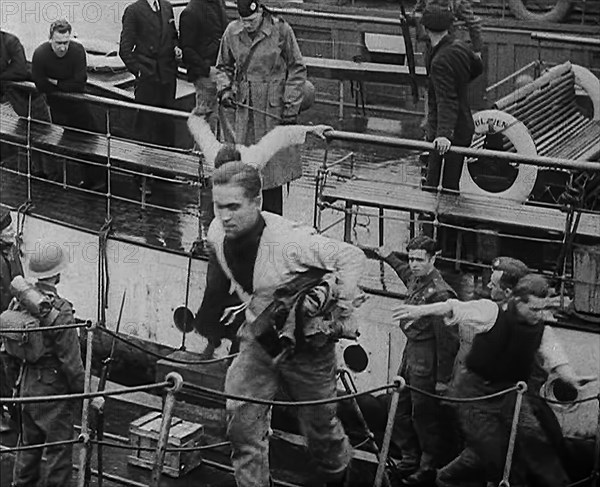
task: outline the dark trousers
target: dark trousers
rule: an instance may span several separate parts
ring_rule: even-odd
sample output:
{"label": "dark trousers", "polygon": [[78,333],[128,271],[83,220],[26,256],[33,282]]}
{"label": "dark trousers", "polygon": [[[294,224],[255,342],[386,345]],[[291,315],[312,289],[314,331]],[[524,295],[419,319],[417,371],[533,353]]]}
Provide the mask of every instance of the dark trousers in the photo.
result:
{"label": "dark trousers", "polygon": [[[443,412],[438,400],[429,397],[405,388],[400,394],[399,402],[395,420],[392,441],[393,448],[401,452],[402,458],[406,461],[419,460],[422,468],[431,468],[441,466],[447,458],[448,450],[444,444],[445,431],[450,425],[442,423],[440,419]],[[406,379],[407,383],[430,393],[435,393],[436,387],[436,344],[435,339],[419,341],[409,340],[405,349],[399,374]]]}
{"label": "dark trousers", "polygon": [[[515,403],[515,392],[498,398],[462,404],[460,408],[461,421],[467,446],[477,453],[481,460],[487,480],[496,483],[501,480],[505,462]],[[556,447],[552,445],[535,415],[527,396],[523,400],[520,414],[510,479],[511,485],[520,486],[530,483],[547,487],[566,487],[569,483],[569,479],[557,455]],[[483,380],[481,377],[465,368],[461,372],[453,395],[460,397],[475,397],[495,393],[511,384],[498,384]]]}
{"label": "dark trousers", "polygon": [[[21,416],[22,420],[22,445],[42,444],[48,442],[64,441],[73,439],[74,430],[73,403],[65,401],[27,404],[22,406]],[[24,372],[21,389],[21,397],[53,395],[70,393],[64,374],[58,369],[50,367],[39,367],[27,366]],[[45,477],[41,483],[46,487],[68,487],[71,483],[73,446],[70,444],[46,449],[46,462]],[[14,466],[13,487],[32,487],[36,486],[41,476],[41,471],[43,448],[17,452]]]}
{"label": "dark trousers", "polygon": [[459,183],[464,162],[464,156],[448,153],[442,156],[434,150],[429,154],[426,185],[435,188],[439,185],[442,168],[442,160],[444,160],[444,170],[442,178],[442,188],[459,191]]}
{"label": "dark trousers", "polygon": [[267,189],[262,191],[262,209],[269,212],[278,214],[283,216],[283,191],[281,186],[273,188]]}
{"label": "dark trousers", "polygon": [[[138,138],[142,141],[157,145],[170,146],[174,146],[174,127],[172,118],[165,115],[161,115],[143,110],[139,110],[137,114],[136,125],[136,133]],[[164,83],[155,77],[142,77],[137,79],[135,89],[135,98],[136,102],[147,105],[164,108],[173,108],[175,104],[176,86],[176,77]]]}
{"label": "dark trousers", "polygon": [[[50,108],[53,123],[62,126],[88,132],[97,132],[97,130],[89,106],[81,101],[73,101],[50,96],[48,98],[48,104]],[[82,183],[89,185],[96,182],[106,175],[104,170],[91,165],[72,162],[68,162],[71,183],[77,184]],[[46,175],[53,179],[59,179],[61,176],[61,169],[59,165],[55,164],[54,171]]]}

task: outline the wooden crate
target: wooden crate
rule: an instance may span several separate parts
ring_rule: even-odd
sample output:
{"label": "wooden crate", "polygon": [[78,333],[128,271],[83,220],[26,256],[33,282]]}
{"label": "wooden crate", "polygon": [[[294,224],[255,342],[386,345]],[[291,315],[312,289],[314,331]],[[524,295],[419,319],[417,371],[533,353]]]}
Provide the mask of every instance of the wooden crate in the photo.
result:
{"label": "wooden crate", "polygon": [[[152,469],[155,462],[156,450],[163,415],[159,412],[151,412],[131,422],[129,429],[129,433],[131,444],[141,449],[132,452],[127,463],[149,469]],[[168,447],[192,447],[200,445],[204,430],[202,425],[185,421],[173,416],[169,436]],[[167,450],[163,466],[163,473],[172,477],[180,477],[200,465],[202,461],[201,451],[168,452]],[[155,450],[149,451],[141,448],[152,448]]]}

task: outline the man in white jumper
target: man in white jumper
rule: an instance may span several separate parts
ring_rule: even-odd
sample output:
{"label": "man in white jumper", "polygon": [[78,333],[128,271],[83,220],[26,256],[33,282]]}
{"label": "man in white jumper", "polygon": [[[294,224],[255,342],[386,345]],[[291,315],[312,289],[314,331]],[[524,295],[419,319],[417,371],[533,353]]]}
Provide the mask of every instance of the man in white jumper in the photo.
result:
{"label": "man in white jumper", "polygon": [[[223,164],[213,172],[213,198],[216,217],[208,230],[208,240],[211,251],[204,297],[195,323],[199,332],[214,342],[227,335],[219,321],[231,295],[235,293],[246,306],[245,321],[237,332],[240,343],[240,352],[231,365],[226,376],[225,391],[230,394],[267,400],[272,400],[281,386],[294,401],[310,401],[336,397],[336,370],[335,339],[342,337],[355,338],[357,334],[352,314],[358,293],[358,284],[365,262],[364,253],[354,246],[318,235],[312,228],[300,225],[268,212],[261,212],[261,179],[256,167],[237,161]],[[237,485],[241,487],[269,486],[271,482],[268,457],[270,406],[228,399],[229,423],[228,434],[232,447],[232,458]],[[342,485],[351,456],[351,449],[341,424],[336,416],[336,404],[327,404],[297,408],[298,419],[317,470],[328,486]],[[297,287],[297,282],[315,273],[326,275],[324,281],[300,294],[289,313],[271,312],[278,297]],[[267,343],[264,338],[270,336],[275,339]],[[319,300],[324,294],[329,294],[327,299]],[[281,350],[275,350],[281,340]]]}

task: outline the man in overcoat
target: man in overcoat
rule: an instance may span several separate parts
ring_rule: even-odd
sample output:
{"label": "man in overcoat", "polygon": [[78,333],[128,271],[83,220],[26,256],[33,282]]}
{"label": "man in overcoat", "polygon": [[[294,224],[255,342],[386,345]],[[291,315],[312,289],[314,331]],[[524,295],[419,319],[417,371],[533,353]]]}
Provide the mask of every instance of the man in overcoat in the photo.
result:
{"label": "man in overcoat", "polygon": [[[272,14],[255,0],[238,0],[237,4],[240,18],[230,23],[224,33],[216,67],[224,74],[218,77],[217,85],[221,103],[225,106],[235,106],[235,140],[227,141],[249,146],[253,145],[278,124],[295,124],[302,101],[303,88],[306,81],[306,68],[294,32],[288,23]],[[263,209],[282,215],[283,200],[282,186],[302,176],[302,166],[298,149],[292,146],[277,153],[263,169]]]}

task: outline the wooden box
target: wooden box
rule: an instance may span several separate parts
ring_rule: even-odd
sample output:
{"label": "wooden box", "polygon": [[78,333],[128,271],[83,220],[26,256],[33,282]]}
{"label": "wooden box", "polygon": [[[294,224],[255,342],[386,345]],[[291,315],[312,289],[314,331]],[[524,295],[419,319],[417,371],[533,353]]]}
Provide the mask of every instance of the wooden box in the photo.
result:
{"label": "wooden box", "polygon": [[[156,450],[163,415],[159,412],[151,412],[130,423],[129,433],[131,444],[141,449],[133,451],[128,458],[128,463],[148,469],[152,469],[155,462]],[[200,445],[204,430],[202,425],[185,421],[173,416],[171,424],[169,439],[167,448],[178,447],[192,447]],[[163,467],[163,473],[172,477],[180,477],[200,465],[202,461],[201,451],[166,451]],[[147,450],[143,448],[153,448],[153,450]]]}

